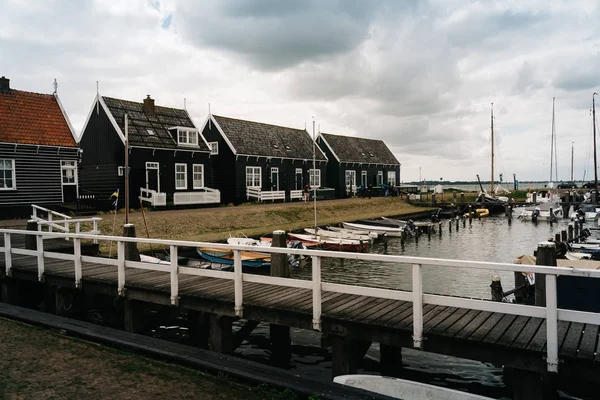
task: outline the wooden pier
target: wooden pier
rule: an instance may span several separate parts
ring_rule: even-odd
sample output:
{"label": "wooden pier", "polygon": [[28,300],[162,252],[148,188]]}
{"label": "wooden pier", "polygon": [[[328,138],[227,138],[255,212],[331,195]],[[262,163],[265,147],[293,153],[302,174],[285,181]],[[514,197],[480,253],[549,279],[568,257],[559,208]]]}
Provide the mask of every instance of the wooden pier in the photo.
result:
{"label": "wooden pier", "polygon": [[[569,310],[557,309],[556,278],[561,275],[600,278],[600,271],[538,266],[433,259],[412,257],[276,248],[260,249],[275,254],[303,254],[312,258],[312,280],[302,280],[242,273],[240,250],[256,250],[252,247],[215,244],[209,246],[235,250],[234,272],[228,272],[177,266],[177,254],[179,247],[195,247],[209,245],[204,243],[81,234],[54,233],[0,229],[4,239],[0,261],[2,301],[18,304],[25,303],[36,290],[55,295],[56,313],[67,316],[87,296],[106,296],[122,308],[124,330],[139,332],[144,322],[140,312],[143,307],[159,307],[187,311],[190,328],[198,344],[228,354],[241,340],[232,334],[232,321],[241,318],[248,321],[239,334],[249,333],[259,321],[272,323],[271,340],[277,352],[289,352],[289,331],[277,327],[292,327],[323,332],[323,343],[332,344],[333,376],[356,372],[358,361],[362,358],[372,342],[380,343],[382,373],[393,376],[400,373],[402,346],[435,353],[477,360],[504,366],[518,399],[528,389],[527,398],[544,398],[557,387],[582,384],[595,388],[600,370],[599,334],[600,314]],[[539,307],[423,293],[422,265],[432,265],[439,268],[456,267],[497,270],[533,272],[546,283],[545,306]],[[404,263],[412,265],[412,292],[321,282],[321,261],[323,257],[358,259],[381,263]],[[127,260],[125,247],[137,242],[168,246],[173,260],[170,265],[145,263]],[[82,241],[109,240],[117,242],[118,259],[81,255]],[[69,238],[73,246],[72,254],[47,251],[43,236],[62,239]],[[37,237],[35,250],[19,248],[13,238],[27,234]]]}

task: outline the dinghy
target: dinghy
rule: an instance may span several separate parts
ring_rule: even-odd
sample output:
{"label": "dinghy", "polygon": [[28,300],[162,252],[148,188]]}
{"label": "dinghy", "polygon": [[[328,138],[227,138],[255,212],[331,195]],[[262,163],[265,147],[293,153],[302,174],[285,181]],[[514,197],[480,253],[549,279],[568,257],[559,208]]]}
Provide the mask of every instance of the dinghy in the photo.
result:
{"label": "dinghy", "polygon": [[[221,264],[230,265],[234,265],[234,254],[233,250],[199,247],[197,250],[198,254],[203,258],[211,262]],[[242,266],[247,267],[267,267],[271,265],[271,259],[269,254],[245,251],[241,251],[242,257]]]}
{"label": "dinghy", "polygon": [[[554,221],[563,217],[563,211],[562,207],[559,203],[551,202],[547,202],[537,206],[527,207],[522,208],[520,214],[517,218],[527,221],[534,221],[539,220],[546,221],[550,221],[551,218]],[[552,218],[550,213],[550,209],[552,209]]]}
{"label": "dinghy", "polygon": [[344,228],[351,229],[357,231],[370,232],[374,232],[378,234],[384,234],[388,236],[402,237],[404,229],[399,227],[385,226],[380,226],[357,223],[353,223],[343,222],[342,224]]}
{"label": "dinghy", "polygon": [[288,233],[289,236],[302,242],[318,242],[323,250],[329,250],[352,251],[361,251],[366,249],[369,243],[366,241],[342,239],[321,237],[313,235],[306,235],[302,234]]}
{"label": "dinghy", "polygon": [[380,235],[378,233],[374,232],[361,231],[343,228],[332,226],[328,226],[327,228],[328,230],[336,232],[340,232],[349,234],[366,235],[371,238],[374,239],[378,239]]}
{"label": "dinghy", "polygon": [[[345,239],[351,240],[366,241],[371,243],[373,239],[369,235],[362,233],[355,233],[339,232],[318,228],[316,232],[316,235],[326,238]],[[304,231],[311,235],[315,235],[315,234],[315,229],[311,228],[305,228]]]}

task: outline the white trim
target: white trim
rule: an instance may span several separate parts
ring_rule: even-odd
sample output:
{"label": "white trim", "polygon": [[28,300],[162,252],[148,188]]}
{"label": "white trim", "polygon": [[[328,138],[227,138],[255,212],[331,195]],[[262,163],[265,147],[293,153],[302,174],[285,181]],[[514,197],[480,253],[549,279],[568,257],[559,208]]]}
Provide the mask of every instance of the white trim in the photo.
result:
{"label": "white trim", "polygon": [[[157,188],[156,192],[160,194],[160,163],[158,162],[152,161],[148,161],[146,162],[145,162],[146,184],[146,189],[150,191],[149,184],[149,175],[148,171],[151,170],[156,170],[157,178]],[[156,165],[156,167],[153,166]]]}
{"label": "white trim", "polygon": [[[1,158],[0,161],[11,161],[12,165],[12,176],[13,186],[9,188],[0,187],[0,191],[10,191],[17,190],[16,179],[16,161],[15,159],[7,158]],[[61,177],[61,183],[62,181],[62,175]]]}
{"label": "white trim", "polygon": [[[175,190],[187,190],[187,164],[185,163],[175,163],[175,170],[174,168],[175,174]],[[185,186],[181,187],[182,186],[177,186],[177,174],[183,172],[178,172],[177,169],[178,166],[184,166],[184,172],[185,178],[184,180]]]}
{"label": "white trim", "polygon": [[65,119],[70,130],[75,143],[78,143],[78,136],[75,131],[65,110],[59,97],[57,93],[54,93],[54,96]]}
{"label": "white trim", "polygon": [[[193,189],[201,189],[205,187],[204,183],[204,164],[192,164],[192,185]],[[196,180],[194,177],[195,173],[196,175],[195,167],[198,167],[196,166],[200,166],[202,170],[201,173],[201,185],[197,186],[196,184]]]}
{"label": "white trim", "polygon": [[[312,189],[321,187],[321,182],[322,184],[321,177],[321,169],[315,169],[311,168],[308,170],[309,174],[309,185],[311,188]],[[312,173],[314,177],[314,181],[315,185],[311,185],[311,173]],[[318,185],[316,184],[317,182],[317,174],[318,176]]]}
{"label": "white trim", "polygon": [[[368,171],[364,170],[361,170],[361,184],[364,184],[366,188],[368,185]],[[365,177],[363,183],[363,176]]]}
{"label": "white trim", "polygon": [[64,146],[46,145],[30,144],[26,143],[4,142],[0,142],[0,145],[21,146],[19,147],[26,146],[30,146],[38,148],[38,149],[44,147],[44,148],[65,149],[70,149],[75,151],[79,151],[78,147],[76,146]]}
{"label": "white trim", "polygon": [[[309,161],[312,163],[312,157],[308,158],[301,158],[285,157],[275,156],[255,155],[239,154],[236,156],[241,157],[256,157],[258,162],[259,157],[260,158],[269,158],[273,160],[275,159],[288,160]],[[320,163],[325,162],[326,165],[328,161],[328,159],[316,159],[316,162],[320,164]]]}
{"label": "white trim", "polygon": [[[246,166],[245,183],[246,188],[254,188],[261,189],[262,187],[262,167],[258,166]],[[258,169],[259,171],[258,175],[259,179],[259,184],[258,186],[254,185],[248,186],[248,169],[250,169],[250,168],[254,170],[254,169]],[[254,179],[252,179],[253,184],[254,183]],[[254,176],[254,171],[252,173]]]}
{"label": "white trim", "polygon": [[[377,173],[376,185],[379,186],[383,184],[384,182],[384,176],[383,172],[385,171],[378,170]],[[381,176],[381,183],[377,182],[379,181],[379,176]]]}
{"label": "white trim", "polygon": [[223,138],[234,155],[237,155],[237,153],[231,142],[230,142],[228,138],[224,133],[222,129],[212,114],[209,114],[205,120],[205,121],[200,132],[204,132],[205,129],[210,119],[211,123],[217,128],[217,130]]}
{"label": "white trim", "polygon": [[[340,159],[339,158],[333,150],[333,149],[329,144],[325,138],[322,134],[323,133],[319,133],[318,137],[317,135],[316,141],[318,141],[319,138],[321,138],[325,144],[329,149],[334,156],[336,160],[340,163]],[[317,142],[317,146],[318,147],[319,147],[318,144]],[[320,150],[322,151],[321,148]]]}
{"label": "white trim", "polygon": [[[271,167],[270,170],[271,176],[271,180],[272,181],[273,173],[276,172],[277,176],[277,181],[275,187],[276,185],[275,191],[279,191],[279,168],[277,167]],[[272,182],[271,183],[271,187],[273,184],[273,182]],[[272,188],[271,189],[272,191]]]}
{"label": "white trim", "polygon": [[[218,155],[219,153],[219,143],[218,141],[214,141],[212,142],[208,142],[208,146],[211,150],[210,155]],[[212,144],[216,145],[216,151],[213,151],[213,149],[211,145],[214,145]]]}
{"label": "white trim", "polygon": [[[198,132],[198,130],[194,125],[193,127],[183,126],[171,126],[167,128],[167,130],[171,130],[175,129],[180,130],[186,130]],[[192,123],[193,125],[193,121],[191,121]],[[189,117],[189,114],[188,115]]]}
{"label": "white trim", "polygon": [[138,146],[131,146],[130,144],[130,149],[136,148],[141,149],[161,150],[168,151],[178,151],[176,152],[185,151],[195,153],[197,152],[200,153],[210,154],[210,152],[206,150],[203,150],[199,148],[196,148],[196,146],[185,146],[174,148],[165,148],[161,147],[161,148]]}
{"label": "white trim", "polygon": [[208,146],[208,143],[206,139],[202,134],[202,131],[199,129],[198,128],[195,122],[192,118],[187,109],[183,108],[186,113],[193,126],[198,130],[199,135],[202,139],[208,148],[210,148],[210,146]]}
{"label": "white trim", "polygon": [[394,176],[394,180],[393,185],[396,186],[396,171],[394,170],[392,171],[388,170],[387,173],[386,183],[389,184],[390,180],[390,174],[393,174]]}
{"label": "white trim", "polygon": [[[125,144],[125,137],[122,131],[116,121],[114,117],[103,99],[103,97],[99,95],[97,95],[97,99],[99,100],[100,104],[103,108],[115,130],[121,139],[122,143]],[[84,130],[83,132],[82,130],[82,136],[83,134]]]}

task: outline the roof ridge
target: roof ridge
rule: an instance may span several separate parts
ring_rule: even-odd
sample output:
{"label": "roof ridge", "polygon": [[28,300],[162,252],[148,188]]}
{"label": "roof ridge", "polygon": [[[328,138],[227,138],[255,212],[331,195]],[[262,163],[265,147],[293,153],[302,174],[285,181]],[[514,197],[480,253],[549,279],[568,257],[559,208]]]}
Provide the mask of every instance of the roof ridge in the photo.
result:
{"label": "roof ridge", "polygon": [[35,95],[39,96],[55,98],[53,93],[49,94],[44,93],[34,92],[22,90],[10,88],[10,91],[8,92],[0,92],[1,93],[6,94],[10,94],[15,92],[17,93],[21,93],[31,95]]}
{"label": "roof ridge", "polygon": [[[113,97],[107,96],[102,95],[101,97],[104,99],[109,99],[124,102],[132,103],[143,106],[143,101],[141,102]],[[165,106],[157,105],[155,103],[155,108],[165,109],[183,111],[188,111],[183,108],[178,108]]]}
{"label": "roof ridge", "polygon": [[210,114],[214,117],[216,117],[223,118],[238,121],[256,124],[265,125],[274,127],[278,128],[282,128],[300,131],[304,132],[308,132],[304,129],[301,129],[284,126],[255,121],[247,120],[236,118],[229,117],[215,114]]}
{"label": "roof ridge", "polygon": [[328,133],[324,132],[319,133],[323,135],[328,135],[332,136],[348,138],[352,139],[356,139],[373,141],[382,142],[385,144],[385,143],[382,139],[378,139],[368,138],[356,136],[345,135]]}

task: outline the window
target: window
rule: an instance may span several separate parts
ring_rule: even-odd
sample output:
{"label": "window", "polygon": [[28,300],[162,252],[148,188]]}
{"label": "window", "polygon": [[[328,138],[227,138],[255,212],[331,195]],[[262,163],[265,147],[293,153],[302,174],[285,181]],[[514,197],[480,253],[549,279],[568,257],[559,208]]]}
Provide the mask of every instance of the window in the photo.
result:
{"label": "window", "polygon": [[390,184],[396,185],[396,176],[395,171],[388,171],[387,174],[387,183]]}
{"label": "window", "polygon": [[76,185],[76,161],[61,161],[61,165],[62,185]]}
{"label": "window", "polygon": [[157,162],[146,162],[146,169],[154,169],[158,170],[159,168],[159,163]]}
{"label": "window", "polygon": [[6,159],[0,159],[0,190],[12,189],[16,189],[15,174],[15,164],[14,160]]}
{"label": "window", "polygon": [[175,189],[178,190],[183,190],[187,189],[187,165],[185,164],[176,163],[175,166]]}
{"label": "window", "polygon": [[255,188],[261,188],[261,168],[259,167],[246,167],[246,187]]}
{"label": "window", "polygon": [[383,184],[383,171],[378,171],[377,176],[377,185],[380,186]]}
{"label": "window", "polygon": [[155,136],[155,132],[151,129],[147,129],[148,134],[151,136]]}
{"label": "window", "polygon": [[272,167],[271,170],[271,184],[272,190],[277,191],[279,190],[279,172],[278,167]]}
{"label": "window", "polygon": [[356,185],[356,171],[352,170],[346,170],[345,173],[345,184],[347,191],[350,190],[354,190],[354,189]]}
{"label": "window", "polygon": [[193,167],[193,188],[195,189],[199,189],[204,187],[203,172],[203,164],[194,164]]}
{"label": "window", "polygon": [[124,171],[125,167],[123,166],[118,166],[118,176],[124,176]]}
{"label": "window", "polygon": [[366,186],[368,185],[367,178],[367,171],[361,171],[361,184],[365,185]]}
{"label": "window", "polygon": [[194,130],[190,130],[182,129],[178,128],[177,135],[178,133],[178,144],[180,145],[184,145],[197,146],[198,144],[198,134],[199,133]]}
{"label": "window", "polygon": [[211,155],[218,155],[219,153],[218,142],[209,142],[210,152]]}
{"label": "window", "polygon": [[321,186],[321,170],[317,169],[310,169],[309,172],[309,180],[311,188],[317,188]]}

